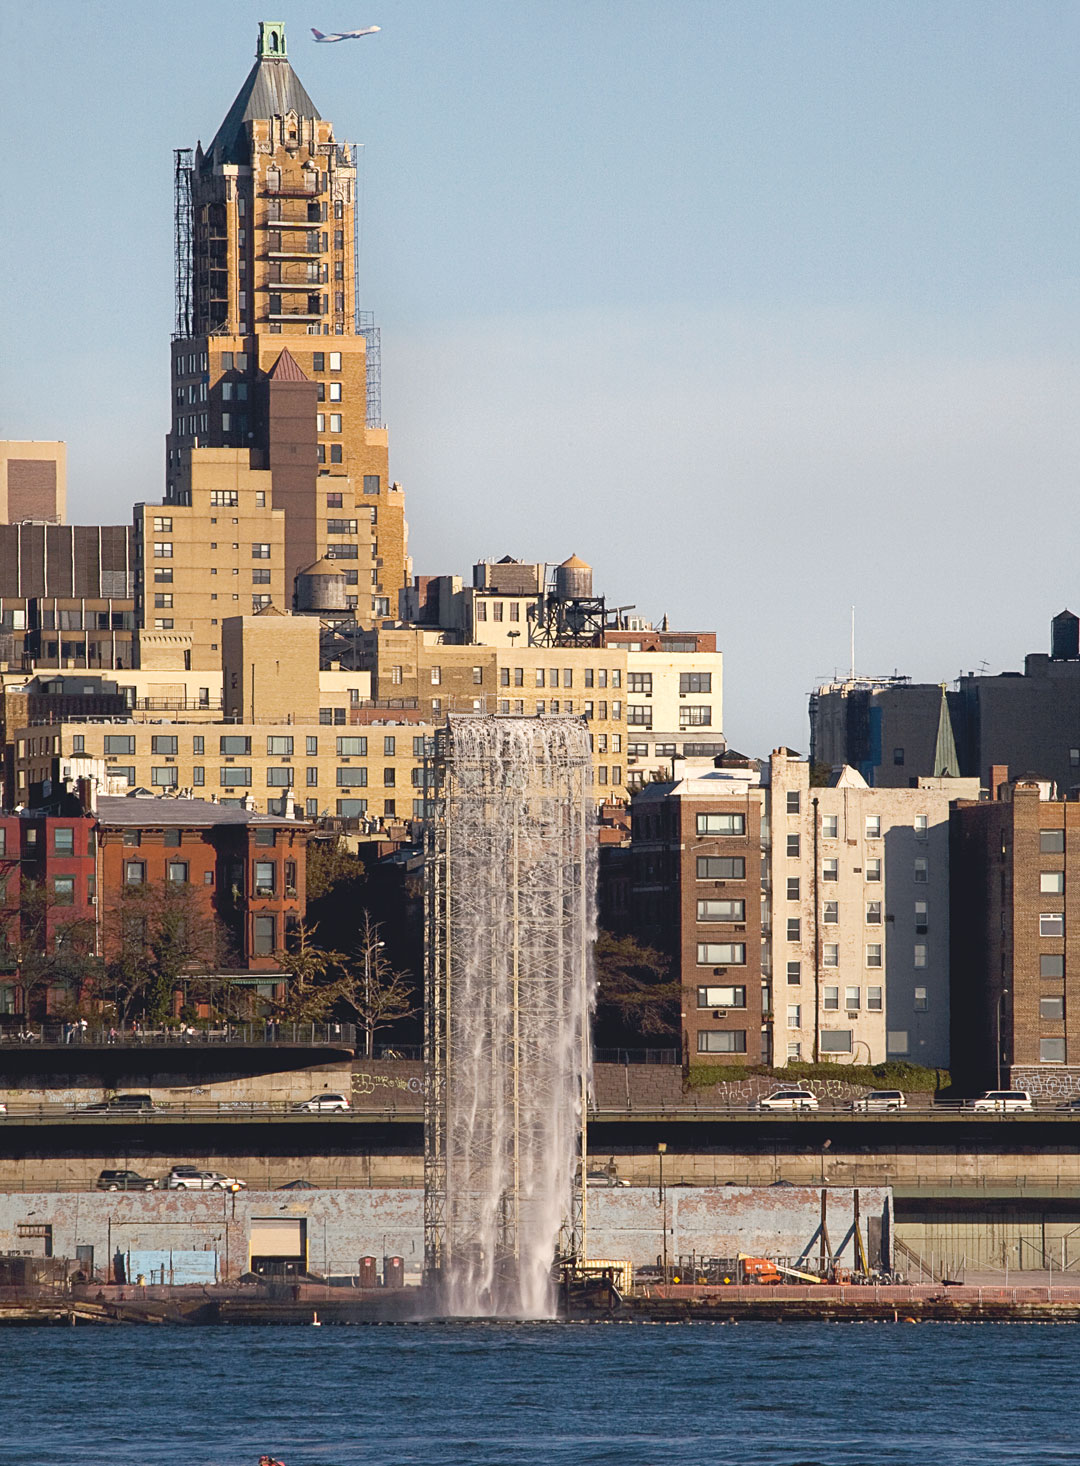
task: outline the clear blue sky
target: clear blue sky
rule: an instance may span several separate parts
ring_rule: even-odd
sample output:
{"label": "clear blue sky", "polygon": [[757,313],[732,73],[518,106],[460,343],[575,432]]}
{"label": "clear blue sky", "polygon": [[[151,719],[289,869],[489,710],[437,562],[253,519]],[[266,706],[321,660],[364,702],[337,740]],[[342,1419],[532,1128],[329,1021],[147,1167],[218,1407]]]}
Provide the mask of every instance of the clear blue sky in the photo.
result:
{"label": "clear blue sky", "polygon": [[[160,496],[172,302],[172,148],[210,139],[251,64],[258,18],[285,19],[294,68],[340,135],[365,143],[362,299],[383,326],[384,396],[394,475],[406,486],[416,570],[465,573],[478,556],[589,559],[608,598],[692,629],[715,629],[727,658],[725,729],[735,746],[758,753],[781,741],[806,748],[805,695],[815,681],[847,666],[849,605],[858,604],[858,669],[942,679],[985,662],[996,671],[1047,645],[1049,616],[1080,601],[1074,530],[1080,424],[1077,141],[1080,8],[1070,3],[707,0],[322,0],[266,6],[247,0],[37,0],[0,9],[8,145],[0,209],[0,435],[68,440],[72,519],[126,521],[132,500]],[[380,35],[336,46],[315,46],[308,32],[375,24]]]}

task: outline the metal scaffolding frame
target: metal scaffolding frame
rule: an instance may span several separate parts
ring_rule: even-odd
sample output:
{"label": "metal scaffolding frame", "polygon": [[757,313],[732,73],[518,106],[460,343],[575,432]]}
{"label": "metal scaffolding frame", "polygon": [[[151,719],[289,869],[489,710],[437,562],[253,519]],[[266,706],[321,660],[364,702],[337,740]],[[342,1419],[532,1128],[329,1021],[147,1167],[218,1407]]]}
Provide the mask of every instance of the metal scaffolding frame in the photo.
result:
{"label": "metal scaffolding frame", "polygon": [[193,224],[192,191],[193,150],[189,148],[174,149],[174,225],[175,293],[174,339],[183,340],[190,339],[192,332],[192,236]]}
{"label": "metal scaffolding frame", "polygon": [[426,823],[425,1146],[425,1270],[447,1313],[545,1316],[554,1307],[550,1270],[556,1254],[581,1261],[585,1254],[585,1137],[592,986],[590,959],[595,905],[592,775],[587,729],[580,719],[452,715],[424,764],[430,815]]}

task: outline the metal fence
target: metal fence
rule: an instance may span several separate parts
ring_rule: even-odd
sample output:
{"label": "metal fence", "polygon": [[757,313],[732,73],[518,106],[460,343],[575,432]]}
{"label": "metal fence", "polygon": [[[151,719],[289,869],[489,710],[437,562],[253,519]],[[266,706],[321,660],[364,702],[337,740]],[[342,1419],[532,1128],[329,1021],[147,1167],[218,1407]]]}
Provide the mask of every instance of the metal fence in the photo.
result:
{"label": "metal fence", "polygon": [[347,1023],[302,1023],[262,1022],[242,1024],[229,1023],[216,1026],[108,1027],[78,1022],[47,1022],[26,1027],[0,1029],[0,1044],[7,1046],[60,1048],[69,1047],[144,1047],[295,1046],[299,1047],[328,1046],[356,1047],[356,1027]]}

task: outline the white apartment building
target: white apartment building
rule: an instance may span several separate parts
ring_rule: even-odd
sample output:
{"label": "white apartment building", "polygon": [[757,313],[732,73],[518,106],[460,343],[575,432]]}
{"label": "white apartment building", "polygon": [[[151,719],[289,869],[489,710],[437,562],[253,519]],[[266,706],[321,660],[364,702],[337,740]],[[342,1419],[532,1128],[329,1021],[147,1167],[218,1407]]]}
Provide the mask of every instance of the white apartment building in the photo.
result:
{"label": "white apartment building", "polygon": [[671,759],[711,759],[727,750],[723,732],[723,655],[715,649],[715,634],[648,630],[608,632],[605,645],[625,647],[627,654],[627,721],[628,761],[627,784],[631,790],[642,787],[656,773],[671,776]]}
{"label": "white apartment building", "polygon": [[774,1015],[773,1062],[829,1060],[869,1065],[900,1058],[932,1067],[949,1064],[949,808],[952,799],[978,799],[978,779],[922,778],[914,788],[871,788],[857,771],[845,766],[829,787],[810,787],[810,765],[787,748],[773,752],[770,769],[772,1009]]}

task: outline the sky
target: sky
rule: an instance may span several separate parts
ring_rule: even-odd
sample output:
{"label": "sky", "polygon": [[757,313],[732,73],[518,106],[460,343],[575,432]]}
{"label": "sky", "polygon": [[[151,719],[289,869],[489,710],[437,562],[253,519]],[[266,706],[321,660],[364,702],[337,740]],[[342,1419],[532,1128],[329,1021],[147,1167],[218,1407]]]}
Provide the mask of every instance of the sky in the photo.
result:
{"label": "sky", "polygon": [[[1080,433],[1080,193],[1077,184],[1079,6],[1038,0],[804,0],[275,0],[40,0],[0,7],[0,73],[9,125],[0,239],[0,437],[67,440],[72,521],[128,522],[131,502],[161,497],[173,304],[172,148],[209,142],[252,63],[258,19],[285,20],[291,64],[339,136],[363,143],[361,297],[382,328],[383,394],[393,476],[405,486],[415,571],[465,574],[477,558],[587,559],[608,601],[679,629],[714,630],[725,657],[724,730],[733,747],[761,755],[780,743],[807,750],[806,696],[817,682],[849,670],[851,607],[855,605],[857,671],[950,681],[961,671],[1019,669],[1025,652],[1049,650],[1049,619],[1066,604],[1080,611],[1074,528]],[[315,45],[309,33],[377,24],[380,34],[340,45]]]}

